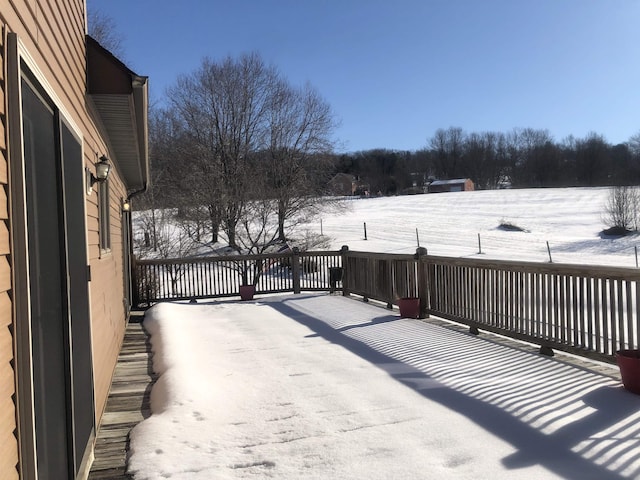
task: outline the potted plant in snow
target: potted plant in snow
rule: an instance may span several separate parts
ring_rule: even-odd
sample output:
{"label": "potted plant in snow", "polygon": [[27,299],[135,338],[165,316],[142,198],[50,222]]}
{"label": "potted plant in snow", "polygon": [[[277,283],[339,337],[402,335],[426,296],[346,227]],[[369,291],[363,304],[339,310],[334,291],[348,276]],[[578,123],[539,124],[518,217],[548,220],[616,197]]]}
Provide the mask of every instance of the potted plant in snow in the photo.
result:
{"label": "potted plant in snow", "polygon": [[640,349],[628,349],[624,350],[618,350],[616,353],[616,360],[619,367],[623,385],[625,389],[633,393],[640,395]]}
{"label": "potted plant in snow", "polygon": [[260,270],[259,266],[262,262],[258,260],[243,260],[239,268],[241,283],[239,287],[239,293],[242,301],[252,300],[256,291],[256,285],[259,278],[259,274]]}
{"label": "potted plant in snow", "polygon": [[[409,297],[400,297],[397,302],[400,312],[400,316],[404,318],[420,318],[420,297],[411,296]],[[423,247],[418,247],[414,256],[415,260],[420,260],[421,257],[427,255],[427,250]],[[414,291],[416,285],[409,285],[409,292]]]}
{"label": "potted plant in snow", "polygon": [[255,289],[256,289],[255,285],[247,284],[243,285],[239,285],[239,293],[242,301],[252,300],[255,294]]}
{"label": "potted plant in snow", "polygon": [[398,305],[400,312],[400,316],[403,318],[420,318],[420,298],[416,297],[403,297],[398,299]]}
{"label": "potted plant in snow", "polygon": [[284,242],[277,241],[278,233],[277,213],[273,208],[273,203],[269,200],[254,200],[244,205],[244,215],[238,225],[233,246],[237,253],[245,257],[234,262],[240,278],[239,293],[242,300],[251,300],[255,294],[258,282],[265,269],[264,260],[259,258],[253,258],[249,256],[262,254],[273,250],[280,251]]}

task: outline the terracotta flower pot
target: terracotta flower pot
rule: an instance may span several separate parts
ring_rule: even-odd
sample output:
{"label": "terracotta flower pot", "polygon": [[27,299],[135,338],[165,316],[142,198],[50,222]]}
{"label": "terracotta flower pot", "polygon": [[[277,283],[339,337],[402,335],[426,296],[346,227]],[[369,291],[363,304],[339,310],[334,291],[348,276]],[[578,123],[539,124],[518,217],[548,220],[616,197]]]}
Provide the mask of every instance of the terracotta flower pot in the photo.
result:
{"label": "terracotta flower pot", "polygon": [[239,291],[241,299],[242,300],[244,301],[248,300],[252,300],[255,293],[256,288],[255,285],[242,285],[239,287]]}
{"label": "terracotta flower pot", "polygon": [[619,367],[623,385],[625,389],[633,393],[640,395],[640,350],[636,349],[630,349],[628,350],[620,350],[616,352],[616,360]]}
{"label": "terracotta flower pot", "polygon": [[420,299],[415,297],[406,297],[398,299],[398,304],[400,312],[400,316],[404,318],[419,318],[420,310]]}

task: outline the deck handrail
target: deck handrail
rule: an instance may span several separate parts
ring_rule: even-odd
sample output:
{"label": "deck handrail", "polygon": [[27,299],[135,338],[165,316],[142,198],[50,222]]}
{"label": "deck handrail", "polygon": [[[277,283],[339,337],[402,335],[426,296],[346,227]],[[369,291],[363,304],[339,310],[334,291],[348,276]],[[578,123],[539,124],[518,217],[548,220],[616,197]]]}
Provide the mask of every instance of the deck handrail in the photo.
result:
{"label": "deck handrail", "polygon": [[421,316],[433,315],[468,325],[473,332],[482,329],[540,345],[543,350],[558,349],[612,363],[616,349],[640,348],[640,319],[637,314],[640,303],[640,269],[604,266],[525,262],[489,259],[430,256],[421,248],[413,255],[350,251],[344,247],[339,251],[300,252],[155,260],[138,260],[134,262],[138,304],[150,304],[158,301],[237,296],[241,281],[238,271],[248,263],[263,268],[255,291],[263,293],[341,290],[344,295],[353,294],[385,303],[390,309],[402,297],[419,297]]}
{"label": "deck handrail", "polygon": [[300,252],[294,249],[288,252],[254,255],[229,255],[181,258],[134,260],[133,265],[134,293],[135,292],[134,304],[141,306],[167,300],[185,300],[237,296],[241,285],[246,282],[253,284],[254,272],[259,271],[256,293],[274,293],[331,290],[329,269],[341,266],[341,252]]}

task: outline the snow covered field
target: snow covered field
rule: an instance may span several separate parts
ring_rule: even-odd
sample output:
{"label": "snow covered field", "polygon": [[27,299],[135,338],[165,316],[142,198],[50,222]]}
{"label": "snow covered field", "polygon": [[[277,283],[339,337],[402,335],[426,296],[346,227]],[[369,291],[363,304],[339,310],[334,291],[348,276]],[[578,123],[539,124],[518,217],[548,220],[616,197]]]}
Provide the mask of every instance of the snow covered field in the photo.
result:
{"label": "snow covered field", "polygon": [[[634,248],[639,243],[637,236],[604,239],[598,234],[607,227],[603,221],[609,188],[555,188],[551,189],[497,190],[346,200],[351,208],[337,215],[325,215],[322,219],[322,233],[330,239],[331,247],[337,249],[346,244],[351,250],[396,253],[414,253],[417,246],[416,229],[422,246],[427,248],[430,254],[448,256],[478,256],[478,233],[481,240],[482,258],[493,258],[545,262],[549,261],[546,244],[548,240],[554,262],[636,267]],[[522,227],[526,232],[504,231],[497,228],[503,221]],[[315,233],[321,233],[320,219],[304,226]],[[368,241],[364,241],[364,225],[366,221]]]}
{"label": "snow covered field", "polygon": [[227,301],[196,305],[158,304],[147,313],[145,324],[152,334],[155,370],[161,375],[152,392],[152,416],[137,426],[131,434],[130,470],[137,479],[235,479],[258,478],[297,479],[595,479],[640,478],[640,403],[638,397],[623,390],[617,381],[544,357],[417,320],[399,318],[397,313],[347,298],[327,295],[269,296],[250,303]]}
{"label": "snow covered field", "polygon": [[[325,213],[320,217],[296,227],[293,237],[317,236],[322,233],[325,246],[336,250],[347,244],[351,250],[414,254],[419,242],[432,255],[473,257],[479,255],[478,235],[480,235],[482,258],[548,262],[547,241],[550,247],[553,262],[636,267],[635,248],[640,242],[637,235],[618,238],[601,238],[601,232],[607,227],[605,209],[610,190],[606,188],[550,188],[479,191],[373,198],[348,198],[339,202],[343,208]],[[161,228],[162,235],[168,237],[163,243],[165,250],[161,256],[170,257],[180,256],[181,240],[185,237],[178,234],[178,226],[168,223]],[[225,243],[200,245],[191,254],[216,255],[229,249]],[[138,243],[142,243],[144,228],[141,214],[134,215],[134,235]],[[510,223],[526,231],[506,231],[499,228],[501,223]],[[145,251],[141,258],[155,258],[159,253]],[[367,227],[367,240],[364,239],[364,223]],[[325,249],[324,245],[314,249]]]}

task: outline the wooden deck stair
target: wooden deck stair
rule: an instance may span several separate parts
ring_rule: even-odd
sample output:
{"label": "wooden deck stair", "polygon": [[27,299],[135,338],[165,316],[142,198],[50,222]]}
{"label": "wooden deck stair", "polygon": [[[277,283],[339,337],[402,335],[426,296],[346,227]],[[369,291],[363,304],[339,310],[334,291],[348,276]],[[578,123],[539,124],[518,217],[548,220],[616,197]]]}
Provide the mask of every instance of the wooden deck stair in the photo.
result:
{"label": "wooden deck stair", "polygon": [[141,316],[133,315],[127,328],[122,348],[118,360],[105,411],[97,437],[95,451],[95,459],[89,475],[89,480],[114,480],[131,478],[126,472],[129,433],[135,425],[150,415],[149,401],[151,388],[155,380],[151,359],[151,348],[148,335],[141,322]]}

